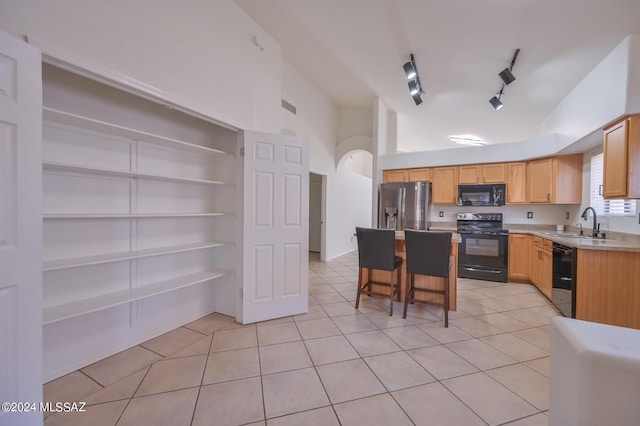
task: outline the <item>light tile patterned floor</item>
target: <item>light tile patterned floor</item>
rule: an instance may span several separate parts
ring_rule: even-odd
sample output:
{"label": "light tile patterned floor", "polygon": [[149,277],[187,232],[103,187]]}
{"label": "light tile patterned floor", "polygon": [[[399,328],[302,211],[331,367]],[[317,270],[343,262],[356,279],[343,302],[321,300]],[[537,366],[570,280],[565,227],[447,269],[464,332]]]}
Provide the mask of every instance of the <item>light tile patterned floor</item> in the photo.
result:
{"label": "light tile patterned floor", "polygon": [[357,253],[352,253],[329,262],[321,262],[312,254],[309,267],[309,313],[245,326],[234,323],[233,319],[215,313],[44,385],[45,401],[87,401],[88,409],[86,413],[52,414],[45,419],[45,425],[364,425],[494,425],[535,426],[548,424],[550,321],[558,313],[532,285],[459,279],[458,310],[450,313],[450,328],[443,328],[443,310],[421,306],[410,306],[408,318],[402,320],[402,304],[394,304],[394,316],[389,317],[387,301],[363,297],[359,310],[354,309],[357,274]]}

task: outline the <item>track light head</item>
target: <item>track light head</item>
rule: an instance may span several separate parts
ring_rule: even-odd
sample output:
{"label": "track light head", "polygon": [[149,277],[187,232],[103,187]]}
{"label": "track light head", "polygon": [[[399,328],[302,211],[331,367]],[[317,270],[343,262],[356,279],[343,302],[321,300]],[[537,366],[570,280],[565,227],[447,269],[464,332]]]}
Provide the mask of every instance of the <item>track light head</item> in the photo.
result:
{"label": "track light head", "polygon": [[418,84],[415,80],[412,80],[408,82],[408,85],[410,93],[412,96],[418,94],[418,96],[421,92],[421,90]]}
{"label": "track light head", "polygon": [[412,61],[409,61],[403,65],[403,68],[408,80],[415,78],[417,74],[416,69]]}
{"label": "track light head", "polygon": [[422,100],[419,92],[417,93],[412,95],[412,97],[416,105],[420,105],[422,102]]}
{"label": "track light head", "polygon": [[506,68],[498,74],[500,78],[501,78],[505,85],[509,85],[511,83],[516,80],[516,77],[514,76],[509,68]]}
{"label": "track light head", "polygon": [[489,100],[490,104],[494,107],[495,110],[499,110],[500,109],[504,106],[499,97],[498,96],[494,96]]}

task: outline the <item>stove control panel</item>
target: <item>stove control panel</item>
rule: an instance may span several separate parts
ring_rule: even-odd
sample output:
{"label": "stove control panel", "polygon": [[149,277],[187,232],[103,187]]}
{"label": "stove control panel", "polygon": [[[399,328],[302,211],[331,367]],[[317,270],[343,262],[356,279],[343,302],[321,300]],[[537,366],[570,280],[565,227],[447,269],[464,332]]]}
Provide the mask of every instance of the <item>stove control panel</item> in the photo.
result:
{"label": "stove control panel", "polygon": [[495,222],[502,222],[503,217],[502,213],[457,213],[457,220],[472,221]]}

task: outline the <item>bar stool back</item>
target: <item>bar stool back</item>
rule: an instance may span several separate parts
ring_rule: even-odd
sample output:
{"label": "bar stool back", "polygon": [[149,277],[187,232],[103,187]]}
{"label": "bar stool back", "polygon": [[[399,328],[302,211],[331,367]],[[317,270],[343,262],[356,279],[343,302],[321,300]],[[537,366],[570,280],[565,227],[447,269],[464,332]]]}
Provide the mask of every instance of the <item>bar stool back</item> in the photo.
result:
{"label": "bar stool back", "polygon": [[[444,308],[445,318],[445,327],[448,327],[449,295],[449,274],[451,266],[450,260],[452,232],[445,232],[405,230],[406,256],[406,289],[403,315],[406,319],[408,303],[418,303],[434,305]],[[443,290],[415,287],[415,275],[431,276],[444,278],[445,283]],[[444,299],[442,303],[434,301],[427,301],[415,298],[415,291],[442,295]]]}
{"label": "bar stool back", "polygon": [[[355,308],[358,309],[361,294],[364,290],[368,296],[384,296],[390,298],[390,315],[393,315],[393,299],[395,295],[400,301],[401,267],[404,260],[400,257],[395,255],[395,231],[388,229],[376,229],[356,227],[356,231],[358,246],[359,270],[357,296]],[[371,269],[381,270],[390,272],[390,278],[389,282],[373,281],[371,278]],[[389,287],[389,294],[373,291],[373,285]],[[363,272],[366,268],[366,280]]]}

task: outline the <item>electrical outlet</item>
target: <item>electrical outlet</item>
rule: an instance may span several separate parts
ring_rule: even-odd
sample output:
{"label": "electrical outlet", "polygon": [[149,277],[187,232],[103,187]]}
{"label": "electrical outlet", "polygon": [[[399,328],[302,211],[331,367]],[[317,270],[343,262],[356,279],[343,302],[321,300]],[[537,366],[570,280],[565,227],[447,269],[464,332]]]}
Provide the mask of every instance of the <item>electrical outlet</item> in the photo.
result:
{"label": "electrical outlet", "polygon": [[439,211],[439,217],[442,217],[440,218],[444,217],[444,212],[443,211]]}
{"label": "electrical outlet", "polygon": [[527,212],[527,217],[528,219],[532,219],[533,217],[533,212]]}

